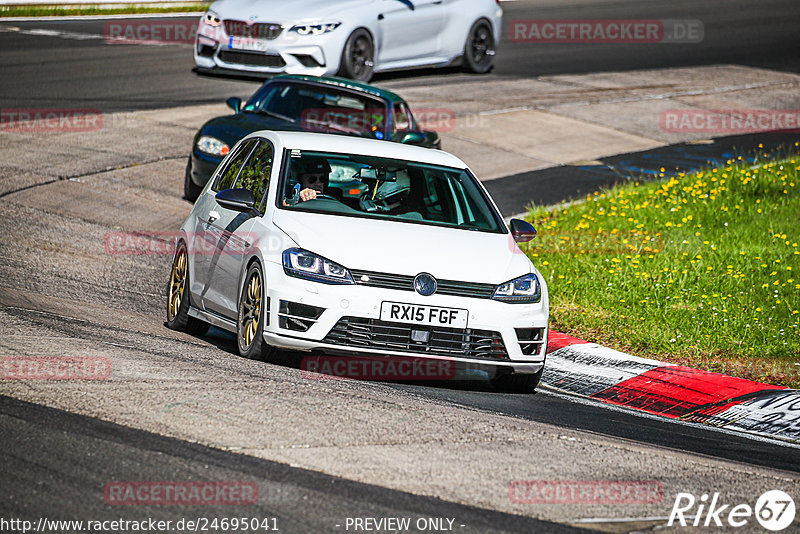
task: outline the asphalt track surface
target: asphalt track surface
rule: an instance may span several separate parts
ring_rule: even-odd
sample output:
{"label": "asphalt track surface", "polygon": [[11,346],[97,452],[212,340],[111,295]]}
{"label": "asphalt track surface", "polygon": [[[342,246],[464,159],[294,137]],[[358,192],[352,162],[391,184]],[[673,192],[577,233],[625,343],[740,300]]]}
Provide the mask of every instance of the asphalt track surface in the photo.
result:
{"label": "asphalt track surface", "polygon": [[[392,515],[457,516],[477,532],[491,529],[523,532],[566,531],[568,527],[403,493],[209,448],[3,397],[0,401],[0,454],[4,468],[0,515],[39,516],[58,513],[64,520],[81,505],[80,519],[127,517],[120,509],[104,505],[99,498],[89,511],[83,495],[91,487],[95,498],[105,481],[117,478],[177,480],[241,478],[258,482],[266,495],[289,494],[320,509],[316,516],[298,508],[298,499],[277,499],[259,504],[258,515],[282,518],[290,532],[330,530],[331,521],[347,516]],[[505,20],[544,18],[674,18],[702,20],[706,38],[700,46],[669,45],[614,46],[514,44],[504,40],[495,71],[485,79],[524,77],[548,74],[712,64],[728,62],[800,72],[800,13],[794,0],[757,2],[628,2],[588,3],[578,12],[555,5],[505,4]],[[0,107],[99,107],[105,111],[147,109],[214,102],[230,95],[254,90],[254,82],[199,76],[191,72],[192,62],[185,46],[105,46],[101,40],[66,39],[0,31]],[[425,386],[397,384],[392,387],[434,400],[642,444],[795,473],[800,471],[797,448],[585,403],[544,390],[533,397],[497,394],[473,383]],[[406,84],[432,83],[449,76],[463,76],[455,69],[440,72],[422,71],[379,76],[376,81],[400,88]],[[102,36],[103,21],[12,23],[17,28],[45,28]],[[565,199],[580,192],[581,179],[604,173],[601,169],[577,169],[576,186],[542,202]],[[755,139],[718,140],[715,155],[724,155],[731,146],[752,146]],[[222,335],[212,342],[223,352],[235,353],[234,345]],[[173,518],[183,509],[151,509],[149,515]],[[516,177],[532,182],[554,178],[546,173],[562,170]],[[620,157],[603,162],[611,175],[620,165]],[[230,516],[235,514],[215,509],[206,515]],[[501,178],[493,185],[500,194],[505,182]],[[130,516],[142,519],[141,507]],[[632,159],[645,162],[647,153]]]}
{"label": "asphalt track surface", "polygon": [[[545,521],[471,507],[350,481],[277,463],[222,451],[121,426],[99,420],[0,396],[0,458],[4,467],[0,517],[44,518],[64,520],[164,520],[243,517],[273,520],[281,532],[325,532],[346,531],[346,517],[366,517],[457,518],[454,529],[460,532],[573,532],[577,529]],[[122,506],[110,504],[104,499],[104,486],[110,480],[151,480],[196,481],[210,480],[254,483],[258,484],[258,502],[253,505],[198,506],[186,505],[156,506]]]}
{"label": "asphalt track surface", "polygon": [[[567,3],[550,0],[541,2],[509,2],[504,4],[504,30],[494,71],[485,77],[487,84],[494,79],[523,78],[552,74],[579,73],[732,63],[800,73],[800,10],[794,0],[733,1],[729,0],[607,1],[587,0]],[[258,82],[202,76],[192,73],[193,62],[188,45],[146,46],[124,45],[105,45],[102,38],[106,20],[37,22],[0,22],[0,27],[71,32],[96,37],[92,39],[56,38],[44,35],[25,35],[12,31],[0,31],[0,107],[49,106],[99,108],[105,112],[166,107],[218,102],[232,95],[253,93]],[[677,19],[702,21],[705,39],[699,44],[546,44],[514,43],[509,40],[508,28],[511,21],[528,19]],[[452,68],[444,70],[423,70],[379,75],[373,81],[400,90],[404,85],[435,84],[453,77],[467,76]]]}

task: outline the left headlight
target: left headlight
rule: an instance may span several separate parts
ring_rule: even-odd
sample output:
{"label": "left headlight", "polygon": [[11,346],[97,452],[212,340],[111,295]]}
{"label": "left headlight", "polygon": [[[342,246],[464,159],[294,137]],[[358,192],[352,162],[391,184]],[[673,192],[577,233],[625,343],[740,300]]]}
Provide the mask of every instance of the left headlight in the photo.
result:
{"label": "left headlight", "polygon": [[310,252],[299,248],[292,248],[284,251],[282,256],[284,271],[289,276],[305,279],[328,284],[353,284],[354,282],[351,275],[347,269],[342,266]]}
{"label": "left headlight", "polygon": [[214,27],[218,27],[221,23],[221,19],[219,15],[214,12],[209,10],[204,14],[203,20],[205,24]]}
{"label": "left headlight", "polygon": [[495,290],[492,299],[510,303],[533,303],[541,301],[541,287],[538,279],[536,275],[531,273],[499,285]]}
{"label": "left headlight", "polygon": [[226,156],[230,150],[229,146],[221,140],[211,136],[201,136],[198,140],[197,145],[197,149],[204,153],[216,156]]}
{"label": "left headlight", "polygon": [[329,22],[331,23],[309,24],[295,25],[289,30],[301,35],[319,35],[333,31],[342,24],[339,22]]}

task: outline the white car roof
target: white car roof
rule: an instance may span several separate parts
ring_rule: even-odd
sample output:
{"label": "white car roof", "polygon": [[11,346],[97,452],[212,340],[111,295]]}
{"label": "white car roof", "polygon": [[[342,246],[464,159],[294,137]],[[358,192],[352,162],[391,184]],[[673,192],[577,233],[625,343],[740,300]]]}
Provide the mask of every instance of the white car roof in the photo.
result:
{"label": "white car roof", "polygon": [[246,137],[264,137],[272,140],[286,149],[310,150],[314,151],[364,155],[384,157],[463,169],[468,167],[462,160],[444,151],[392,142],[350,136],[309,132],[292,132],[263,130],[251,133]]}

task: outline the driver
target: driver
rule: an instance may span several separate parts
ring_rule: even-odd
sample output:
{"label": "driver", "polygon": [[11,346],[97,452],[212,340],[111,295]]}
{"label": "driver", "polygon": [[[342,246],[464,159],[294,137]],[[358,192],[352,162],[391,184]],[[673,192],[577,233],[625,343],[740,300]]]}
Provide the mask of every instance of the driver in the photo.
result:
{"label": "driver", "polygon": [[291,168],[292,172],[292,176],[298,184],[294,187],[299,189],[298,201],[302,202],[314,199],[320,194],[328,194],[327,190],[331,168],[326,159],[322,158],[307,157],[302,159],[294,161]]}

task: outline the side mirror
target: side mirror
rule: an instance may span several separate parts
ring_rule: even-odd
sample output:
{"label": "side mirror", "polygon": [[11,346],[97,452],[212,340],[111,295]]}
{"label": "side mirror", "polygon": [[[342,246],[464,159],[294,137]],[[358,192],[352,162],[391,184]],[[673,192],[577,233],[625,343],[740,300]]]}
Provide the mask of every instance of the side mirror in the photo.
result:
{"label": "side mirror", "polygon": [[218,204],[223,207],[228,209],[253,215],[261,214],[255,208],[255,198],[250,190],[241,188],[222,190],[215,197]]}
{"label": "side mirror", "polygon": [[520,243],[527,242],[533,239],[537,233],[534,227],[529,223],[523,220],[517,219],[512,219],[510,222],[510,229],[515,242]]}
{"label": "side mirror", "polygon": [[236,97],[230,97],[225,101],[226,105],[232,109],[238,114],[241,108],[242,101],[240,98]]}
{"label": "side mirror", "polygon": [[423,133],[419,132],[407,132],[403,137],[400,142],[404,144],[417,145],[425,143],[426,137]]}

